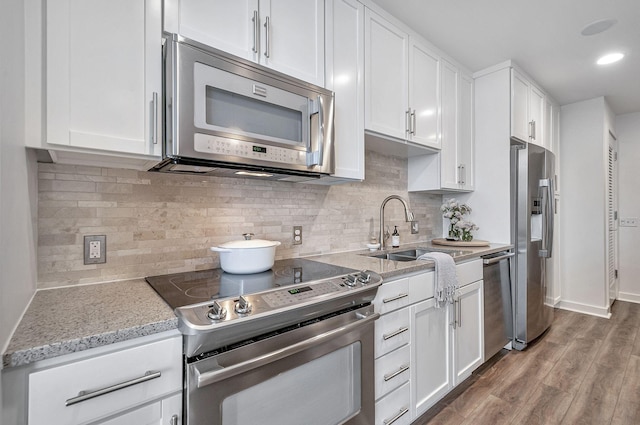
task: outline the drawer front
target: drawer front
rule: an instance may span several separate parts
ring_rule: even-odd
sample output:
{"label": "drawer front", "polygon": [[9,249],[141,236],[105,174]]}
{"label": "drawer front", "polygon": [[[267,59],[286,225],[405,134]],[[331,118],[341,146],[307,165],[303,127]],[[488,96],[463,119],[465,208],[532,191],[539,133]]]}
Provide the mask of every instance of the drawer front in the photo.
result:
{"label": "drawer front", "polygon": [[470,261],[462,263],[456,265],[456,270],[459,283],[459,286],[464,286],[477,281],[483,279],[483,267],[481,258],[476,260]]}
{"label": "drawer front", "polygon": [[[98,419],[138,405],[182,389],[182,339],[180,335],[171,338],[55,367],[34,372],[29,375],[28,415],[30,425],[75,424]],[[81,392],[98,396],[69,405],[69,401],[78,396]],[[123,388],[100,395],[96,391],[119,385]],[[158,374],[144,376],[148,372],[159,372],[160,376],[147,379]],[[138,383],[136,378],[143,378]]]}
{"label": "drawer front", "polygon": [[410,401],[410,390],[409,381],[399,388],[389,394],[377,402],[375,408],[375,425],[385,425],[393,423],[393,425],[409,425],[411,421],[411,416],[409,403]]}
{"label": "drawer front", "polygon": [[383,314],[403,307],[409,305],[409,278],[403,278],[398,280],[386,283],[380,286],[377,292],[376,298],[374,300],[375,311],[381,314]]}
{"label": "drawer front", "polygon": [[409,301],[411,304],[423,301],[434,296],[434,272],[429,272],[418,275],[409,277],[409,285],[410,299]]}
{"label": "drawer front", "polygon": [[389,313],[379,318],[375,323],[375,357],[378,358],[383,355],[408,343],[410,339],[410,331],[409,327],[410,317],[410,313],[409,308],[405,308]]}
{"label": "drawer front", "polygon": [[375,398],[377,400],[396,388],[408,381],[410,377],[410,345],[408,344],[399,349],[391,352],[379,358],[375,362]]}

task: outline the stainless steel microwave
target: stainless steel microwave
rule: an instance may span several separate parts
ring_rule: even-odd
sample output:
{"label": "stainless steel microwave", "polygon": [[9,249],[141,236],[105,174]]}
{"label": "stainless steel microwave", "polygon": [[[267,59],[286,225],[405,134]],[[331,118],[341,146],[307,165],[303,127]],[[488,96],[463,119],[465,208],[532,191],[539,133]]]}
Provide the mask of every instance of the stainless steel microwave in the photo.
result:
{"label": "stainless steel microwave", "polygon": [[175,34],[167,34],[164,52],[165,72],[163,160],[150,171],[205,174],[211,175],[256,177],[292,181],[303,181],[334,173],[333,117],[334,113],[334,97],[331,91],[290,77],[249,61],[228,54]]}

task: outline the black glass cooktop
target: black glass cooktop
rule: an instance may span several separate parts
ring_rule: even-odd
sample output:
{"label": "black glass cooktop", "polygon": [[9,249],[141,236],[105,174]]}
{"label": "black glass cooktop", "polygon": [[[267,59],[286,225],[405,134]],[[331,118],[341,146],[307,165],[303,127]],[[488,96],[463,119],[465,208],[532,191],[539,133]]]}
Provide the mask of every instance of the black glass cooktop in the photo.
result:
{"label": "black glass cooktop", "polygon": [[297,258],[293,259],[279,260],[275,262],[273,268],[265,272],[245,275],[225,273],[222,269],[212,269],[148,277],[145,279],[167,303],[170,307],[174,308],[220,298],[234,297],[245,294],[249,294],[280,287],[324,279],[356,272],[357,270],[310,260]]}

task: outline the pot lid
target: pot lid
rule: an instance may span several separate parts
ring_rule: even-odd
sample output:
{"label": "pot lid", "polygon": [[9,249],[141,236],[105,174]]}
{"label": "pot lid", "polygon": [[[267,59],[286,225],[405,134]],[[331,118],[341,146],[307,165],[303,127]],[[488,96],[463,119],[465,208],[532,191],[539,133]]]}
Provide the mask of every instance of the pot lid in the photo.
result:
{"label": "pot lid", "polygon": [[249,240],[239,240],[227,242],[219,245],[220,248],[231,249],[252,249],[278,246],[282,243],[278,241],[273,241],[257,239],[253,239]]}

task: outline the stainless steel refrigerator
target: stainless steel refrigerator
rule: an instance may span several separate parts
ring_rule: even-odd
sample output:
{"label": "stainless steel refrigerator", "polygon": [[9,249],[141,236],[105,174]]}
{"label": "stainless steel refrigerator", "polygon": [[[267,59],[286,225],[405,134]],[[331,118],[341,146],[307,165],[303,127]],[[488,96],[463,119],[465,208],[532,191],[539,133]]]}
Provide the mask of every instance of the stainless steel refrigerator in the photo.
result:
{"label": "stainless steel refrigerator", "polygon": [[550,278],[551,272],[550,262],[553,251],[555,157],[551,152],[539,146],[512,140],[511,145],[511,233],[516,255],[512,272],[512,291],[514,328],[513,348],[521,350],[550,327],[553,320],[553,295]]}

